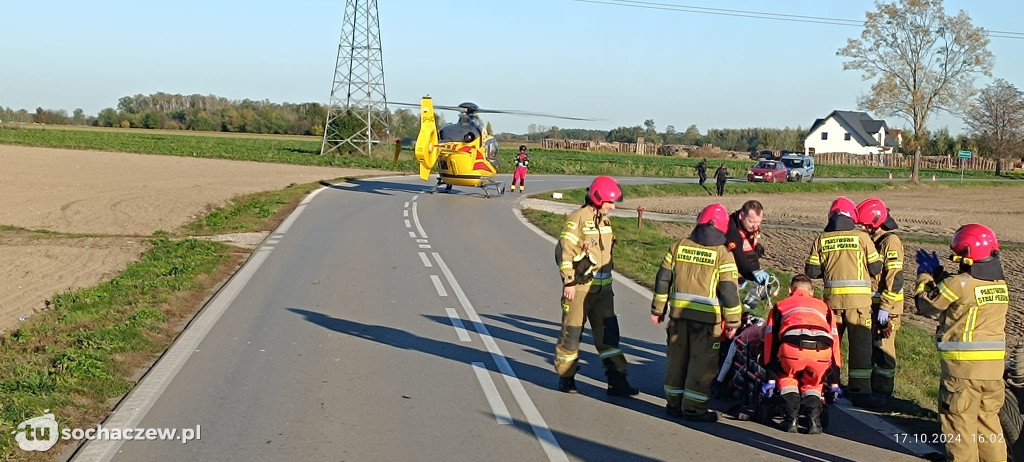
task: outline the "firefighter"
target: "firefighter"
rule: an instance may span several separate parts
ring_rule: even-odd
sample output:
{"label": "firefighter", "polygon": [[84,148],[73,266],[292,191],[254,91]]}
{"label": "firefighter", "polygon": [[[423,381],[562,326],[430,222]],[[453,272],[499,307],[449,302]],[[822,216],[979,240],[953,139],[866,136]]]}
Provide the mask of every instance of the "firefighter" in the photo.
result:
{"label": "firefighter", "polygon": [[525,145],[520,145],[518,153],[515,158],[515,168],[512,183],[512,190],[513,192],[518,181],[520,187],[519,190],[521,194],[525,188],[525,179],[529,165],[529,156],[527,153],[527,149]]}
{"label": "firefighter", "polygon": [[904,259],[904,248],[901,238],[892,231],[898,228],[884,202],[878,198],[868,198],[861,202],[857,207],[858,221],[870,235],[883,262],[883,268],[880,274],[872,278],[872,312],[874,321],[872,359],[873,367],[871,377],[871,395],[863,401],[865,406],[877,408],[885,406],[892,398],[896,368],[896,360],[895,337],[901,323],[900,318],[903,312],[903,296],[904,277],[902,272]]}
{"label": "firefighter", "polygon": [[718,368],[719,351],[722,338],[732,338],[740,324],[742,310],[738,292],[736,263],[732,254],[725,245],[729,219],[728,212],[722,204],[716,203],[706,207],[699,215],[696,226],[688,238],[678,240],[669,248],[657,274],[651,310],[652,324],[660,325],[667,313],[670,319],[667,326],[667,369],[665,382],[666,408],[668,415],[692,421],[717,422],[718,414],[707,407],[710,390]]}
{"label": "firefighter", "polygon": [[613,396],[628,396],[638,394],[638,389],[631,387],[627,380],[627,361],[619,346],[620,332],[614,309],[612,282],[613,259],[612,252],[615,240],[609,217],[617,202],[622,201],[622,192],[617,182],[609,176],[598,176],[593,181],[587,192],[585,205],[568,216],[555,249],[555,258],[559,265],[563,287],[561,303],[562,313],[562,327],[556,347],[555,370],[560,378],[558,388],[561,392],[578,393],[575,380],[580,342],[584,324],[589,319],[595,346],[600,356],[608,381],[607,394]]}
{"label": "firefighter", "polygon": [[749,200],[744,203],[740,209],[730,215],[729,227],[726,235],[728,248],[734,255],[740,277],[739,283],[742,285],[745,281],[756,281],[759,285],[768,280],[769,274],[765,271],[760,269],[759,259],[766,253],[764,247],[760,242],[760,226],[763,219],[764,209],[762,204],[755,200]]}
{"label": "firefighter", "polygon": [[978,224],[968,224],[959,228],[951,240],[951,260],[959,264],[958,274],[947,274],[940,264],[936,255],[919,250],[917,255],[918,275],[915,293],[918,313],[929,315],[938,314],[937,346],[941,360],[941,381],[939,391],[939,418],[942,432],[946,437],[946,454],[949,461],[1006,461],[1007,453],[998,414],[1004,402],[1005,327],[1009,296],[999,256],[999,246],[995,233],[988,227]]}
{"label": "firefighter", "polygon": [[[840,339],[848,331],[849,353],[849,377],[847,395],[856,407],[864,407],[870,404],[871,355],[872,349],[871,277],[880,274],[883,264],[869,235],[857,226],[857,206],[846,197],[839,197],[832,204],[829,211],[829,221],[823,232],[815,239],[805,267],[805,273],[813,279],[820,278],[824,281],[823,298],[834,312]],[[838,383],[838,369],[834,369],[830,382]]]}
{"label": "firefighter", "polygon": [[786,408],[782,428],[787,432],[796,433],[801,405],[806,409],[809,422],[807,434],[820,434],[823,429],[821,417],[823,397],[822,393],[825,375],[833,365],[841,367],[841,357],[838,332],[832,311],[824,301],[814,297],[811,280],[807,275],[799,274],[792,279],[789,297],[778,302],[768,315],[766,321],[763,360],[770,380],[761,391],[768,393],[776,385]]}

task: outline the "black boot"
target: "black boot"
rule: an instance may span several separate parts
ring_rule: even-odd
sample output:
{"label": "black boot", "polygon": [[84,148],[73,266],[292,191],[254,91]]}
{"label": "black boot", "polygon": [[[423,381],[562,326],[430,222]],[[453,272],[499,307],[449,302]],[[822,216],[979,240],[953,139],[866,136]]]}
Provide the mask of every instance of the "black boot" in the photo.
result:
{"label": "black boot", "polygon": [[798,420],[800,408],[800,398],[798,394],[793,392],[780,395],[785,405],[785,411],[784,418],[781,425],[781,430],[791,433],[797,433],[798,429]]}
{"label": "black boot", "polygon": [[850,400],[855,407],[876,410],[885,407],[886,403],[885,399],[878,395],[871,393],[857,393],[850,395]]}
{"label": "black boot", "polygon": [[615,369],[606,369],[606,375],[608,378],[608,383],[607,394],[610,396],[630,396],[637,395],[639,392],[638,388],[631,387],[626,378],[626,375]]}
{"label": "black boot", "polygon": [[820,397],[814,396],[804,396],[800,402],[807,411],[808,421],[808,434],[818,434],[822,433],[823,429],[821,416],[822,412],[822,402]]}
{"label": "black boot", "polygon": [[683,416],[683,412],[681,409],[681,407],[669,405],[666,405],[665,409],[668,416],[676,418],[679,418]]}
{"label": "black boot", "polygon": [[565,393],[570,393],[574,394],[578,393],[578,391],[575,380],[574,376],[570,376],[568,377],[559,377],[559,381],[558,390]]}

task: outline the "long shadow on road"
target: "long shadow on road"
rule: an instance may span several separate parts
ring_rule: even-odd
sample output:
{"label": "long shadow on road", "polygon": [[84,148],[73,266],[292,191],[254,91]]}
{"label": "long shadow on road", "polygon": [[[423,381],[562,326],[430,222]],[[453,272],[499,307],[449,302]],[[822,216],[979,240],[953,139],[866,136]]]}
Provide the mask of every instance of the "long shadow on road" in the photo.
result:
{"label": "long shadow on road", "polygon": [[[444,341],[436,340],[391,327],[365,324],[354,321],[332,317],[318,312],[297,308],[285,308],[289,311],[302,316],[308,321],[336,332],[406,350],[413,350],[466,364],[483,360],[493,362],[488,352]],[[729,425],[716,424],[680,423],[691,429],[705,433],[710,436],[743,444],[752,448],[793,460],[808,461],[848,461],[853,460],[778,439],[765,434]],[[546,389],[551,389],[554,383],[553,371],[507,358],[520,379]],[[557,431],[558,440],[565,450],[588,460],[606,459],[602,452],[594,453],[592,448],[597,443]],[[524,341],[529,348],[546,350],[553,345],[553,339],[549,342],[543,342],[535,337],[487,324],[487,329],[496,338],[512,342],[517,340]],[[630,410],[666,420],[662,406],[637,399],[615,399],[614,403]],[[607,460],[651,460],[645,456],[609,448]],[[601,390],[581,387],[581,394],[592,396],[603,394]],[[446,317],[429,317],[437,322],[446,322]],[[522,431],[529,431],[529,425],[516,425]],[[593,364],[601,364],[593,354]],[[680,452],[685,444],[680,440]],[[660,388],[654,396],[661,396]],[[591,374],[600,375],[595,370]]]}
{"label": "long shadow on road", "polygon": [[413,183],[393,182],[385,180],[365,179],[348,179],[343,182],[338,184],[334,184],[326,181],[321,181],[320,184],[331,189],[345,191],[360,192],[381,195],[393,195],[396,193],[411,193],[415,194],[424,193],[432,187],[432,183],[417,184]]}

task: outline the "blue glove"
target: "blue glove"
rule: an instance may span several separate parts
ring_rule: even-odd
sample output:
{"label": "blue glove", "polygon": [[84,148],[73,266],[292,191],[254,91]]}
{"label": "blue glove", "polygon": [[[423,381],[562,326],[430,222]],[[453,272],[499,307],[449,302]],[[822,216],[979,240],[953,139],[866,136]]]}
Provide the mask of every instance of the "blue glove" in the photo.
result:
{"label": "blue glove", "polygon": [[776,380],[770,380],[761,386],[761,390],[762,394],[766,397],[770,397],[772,393],[776,386]]}
{"label": "blue glove", "polygon": [[887,311],[879,308],[877,316],[877,321],[879,325],[883,326],[888,324],[890,319],[890,313]]}
{"label": "blue glove", "polygon": [[830,393],[832,393],[834,397],[838,399],[842,397],[842,391],[839,385],[837,384],[832,384],[830,387]]}
{"label": "blue glove", "polygon": [[758,270],[753,273],[754,277],[758,284],[764,284],[769,280],[769,275],[766,271],[762,270]]}
{"label": "blue glove", "polygon": [[933,250],[929,256],[929,253],[923,249],[918,249],[915,259],[918,265],[918,274],[927,273],[933,273],[940,265],[937,255]]}

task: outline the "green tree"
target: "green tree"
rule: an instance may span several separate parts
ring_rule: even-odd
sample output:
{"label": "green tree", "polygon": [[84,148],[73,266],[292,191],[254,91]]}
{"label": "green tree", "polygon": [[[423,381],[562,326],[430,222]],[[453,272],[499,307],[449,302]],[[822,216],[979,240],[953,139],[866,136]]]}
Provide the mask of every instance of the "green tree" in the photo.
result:
{"label": "green tree", "polygon": [[698,144],[702,137],[698,128],[696,125],[690,125],[683,134],[682,137],[681,143],[687,145],[694,145]]}
{"label": "green tree", "polygon": [[[867,12],[863,31],[859,39],[852,38],[836,54],[850,59],[843,64],[844,70],[861,70],[864,80],[877,79],[868,94],[859,101],[859,107],[879,114],[904,118],[912,124],[913,132],[919,136],[925,133],[926,122],[929,116],[940,111],[956,114],[966,111],[967,105],[975,92],[973,82],[977,74],[991,75],[992,54],[987,48],[989,40],[985,29],[973,26],[969,15],[963,9],[955,16],[946,15],[941,0],[899,0],[892,3],[876,3],[877,10]],[[910,140],[915,152],[913,172],[914,182],[918,182],[921,140]]]}

